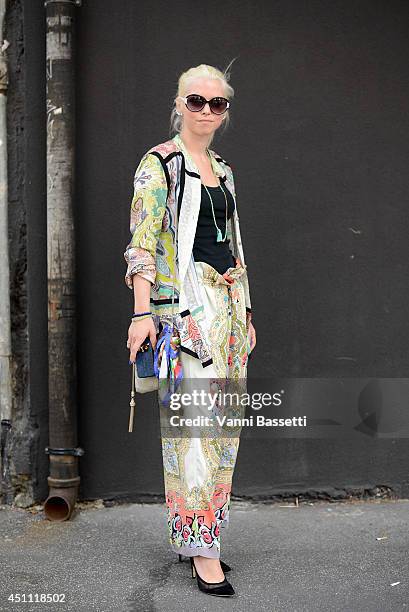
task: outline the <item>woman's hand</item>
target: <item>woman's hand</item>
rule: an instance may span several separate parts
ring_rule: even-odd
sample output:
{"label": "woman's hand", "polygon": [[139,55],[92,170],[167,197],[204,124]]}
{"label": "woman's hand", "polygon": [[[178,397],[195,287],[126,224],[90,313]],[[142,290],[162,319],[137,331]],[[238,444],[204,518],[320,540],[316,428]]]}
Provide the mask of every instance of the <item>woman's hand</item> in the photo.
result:
{"label": "woman's hand", "polygon": [[250,344],[250,353],[253,350],[256,344],[256,334],[255,329],[251,321],[249,323],[248,333],[248,337]]}
{"label": "woman's hand", "polygon": [[135,363],[136,354],[140,347],[146,339],[149,336],[153,349],[155,349],[157,341],[155,325],[152,318],[148,317],[140,320],[141,321],[132,321],[128,330],[128,337],[127,346],[130,350],[130,361]]}

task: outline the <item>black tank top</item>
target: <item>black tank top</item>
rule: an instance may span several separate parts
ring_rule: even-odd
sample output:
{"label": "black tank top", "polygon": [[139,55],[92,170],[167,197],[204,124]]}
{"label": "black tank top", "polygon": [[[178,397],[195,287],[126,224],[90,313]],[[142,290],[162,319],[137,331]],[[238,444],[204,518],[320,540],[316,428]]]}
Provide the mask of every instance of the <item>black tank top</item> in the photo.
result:
{"label": "black tank top", "polygon": [[[203,184],[201,185],[201,202],[193,248],[193,257],[195,261],[203,261],[209,264],[222,274],[230,267],[235,267],[235,260],[229,246],[228,240],[221,242],[216,241],[217,230],[214,223],[210,199]],[[212,198],[216,222],[224,238],[226,227],[226,200],[222,190],[226,193],[228,208],[227,216],[229,220],[233,214],[234,208],[234,200],[229,190],[221,182],[221,187],[212,187],[206,186]]]}

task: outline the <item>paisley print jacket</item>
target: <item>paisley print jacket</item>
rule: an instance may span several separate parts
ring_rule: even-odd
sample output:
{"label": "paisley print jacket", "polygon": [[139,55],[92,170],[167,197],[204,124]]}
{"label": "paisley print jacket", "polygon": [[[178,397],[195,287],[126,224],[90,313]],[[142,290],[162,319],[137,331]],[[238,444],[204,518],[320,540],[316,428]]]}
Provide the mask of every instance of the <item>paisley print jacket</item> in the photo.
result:
{"label": "paisley print jacket", "polygon": [[[134,192],[131,204],[130,219],[130,230],[132,238],[125,251],[124,256],[127,266],[125,277],[125,284],[133,291],[133,275],[138,274],[151,282],[150,306],[157,333],[161,323],[174,321],[181,335],[181,349],[201,360],[203,368],[212,363],[209,345],[200,323],[204,316],[204,309],[201,299],[192,251],[201,199],[201,176],[178,133],[171,139],[152,147],[142,157],[134,175]],[[251,305],[248,279],[241,237],[233,173],[230,164],[214,151],[209,149],[214,172],[232,194],[235,202],[234,213],[228,221],[227,238],[234,257],[239,259],[245,270],[241,277],[245,290],[245,302],[248,324],[251,318]],[[174,266],[176,223],[177,232],[176,266]],[[172,295],[174,287],[174,308],[172,312]]]}

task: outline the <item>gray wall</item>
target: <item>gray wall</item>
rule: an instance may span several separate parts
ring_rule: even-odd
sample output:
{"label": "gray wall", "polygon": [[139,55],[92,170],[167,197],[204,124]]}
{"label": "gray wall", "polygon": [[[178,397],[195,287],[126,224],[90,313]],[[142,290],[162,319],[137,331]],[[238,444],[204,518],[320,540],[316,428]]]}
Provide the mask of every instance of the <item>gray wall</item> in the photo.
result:
{"label": "gray wall", "polygon": [[[237,2],[196,4],[184,3],[149,2],[86,0],[78,11],[77,168],[76,204],[78,280],[78,361],[80,404],[80,445],[87,453],[81,459],[81,497],[139,499],[164,495],[157,407],[153,396],[138,397],[134,433],[128,434],[130,372],[126,340],[133,295],[124,283],[125,263],[122,255],[129,238],[129,209],[134,169],[147,148],[167,139],[169,115],[179,73],[191,66],[206,62],[224,68],[233,57],[232,84],[236,91],[230,127],[222,138],[216,137],[213,147],[232,164],[236,177],[239,211],[250,279],[257,345],[249,367],[249,376],[296,379],[405,377],[409,364],[407,347],[409,286],[406,281],[409,179],[407,169],[409,135],[407,62],[408,52],[408,5],[402,1]],[[407,470],[409,455],[407,437],[378,438],[376,418],[364,435],[341,439],[243,439],[233,486],[234,495],[258,497],[301,494],[312,496],[380,495],[391,490],[400,496],[409,494]],[[358,413],[358,401],[353,400],[344,410]],[[42,199],[41,183],[32,197]],[[381,409],[388,410],[387,396]]]}

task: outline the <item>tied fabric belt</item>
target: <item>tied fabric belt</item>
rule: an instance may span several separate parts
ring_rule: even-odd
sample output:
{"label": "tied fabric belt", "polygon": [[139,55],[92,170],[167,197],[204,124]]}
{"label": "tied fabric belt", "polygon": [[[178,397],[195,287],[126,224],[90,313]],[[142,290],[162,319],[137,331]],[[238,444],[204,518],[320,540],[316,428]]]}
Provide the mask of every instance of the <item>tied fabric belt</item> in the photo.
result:
{"label": "tied fabric belt", "polygon": [[242,276],[246,269],[247,265],[243,266],[238,258],[236,258],[236,267],[230,267],[225,273],[221,274],[214,268],[210,265],[203,261],[203,277],[202,279],[205,284],[212,286],[220,284],[225,285],[233,285],[234,281]]}
{"label": "tied fabric belt", "polygon": [[[201,262],[200,274],[202,283],[211,287],[220,286],[227,286],[227,292],[226,301],[229,316],[234,316],[234,311],[238,297],[235,291],[235,281],[241,277],[247,269],[247,265],[241,264],[240,258],[236,258],[236,266],[228,268],[228,269],[224,274],[220,274],[215,268],[205,262]],[[250,354],[250,340],[247,332],[246,339],[246,345],[247,359]],[[227,369],[232,365],[231,360],[231,354],[229,351],[229,361],[227,365]],[[231,334],[229,345],[235,341],[233,336]]]}

